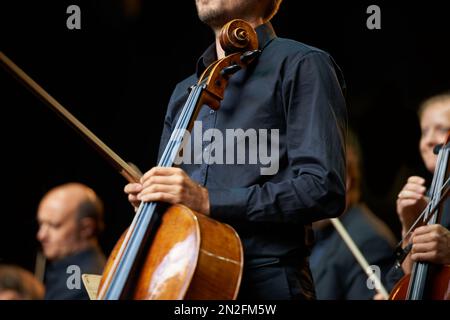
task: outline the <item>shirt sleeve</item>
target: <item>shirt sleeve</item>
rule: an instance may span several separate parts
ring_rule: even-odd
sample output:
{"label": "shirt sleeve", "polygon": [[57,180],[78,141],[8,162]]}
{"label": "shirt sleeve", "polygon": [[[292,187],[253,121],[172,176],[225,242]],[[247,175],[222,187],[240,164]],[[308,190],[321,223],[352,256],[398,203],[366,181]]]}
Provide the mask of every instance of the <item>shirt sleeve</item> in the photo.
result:
{"label": "shirt sleeve", "polygon": [[293,57],[288,61],[281,87],[281,102],[286,112],[286,142],[289,165],[294,173],[294,177],[277,183],[269,182],[244,188],[218,189],[209,189],[211,217],[221,220],[236,220],[276,222],[290,221],[295,222],[310,222],[322,219],[335,217],[341,214],[345,206],[345,139],[347,127],[347,116],[341,75],[330,56],[324,52],[317,51],[298,57]]}

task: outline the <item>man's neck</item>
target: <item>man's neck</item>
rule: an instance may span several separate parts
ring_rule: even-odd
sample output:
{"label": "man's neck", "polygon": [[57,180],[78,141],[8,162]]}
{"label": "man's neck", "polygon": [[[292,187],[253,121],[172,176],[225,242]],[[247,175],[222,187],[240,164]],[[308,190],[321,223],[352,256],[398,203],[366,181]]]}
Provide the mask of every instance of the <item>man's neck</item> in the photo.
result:
{"label": "man's neck", "polygon": [[79,244],[76,249],[76,250],[73,251],[73,254],[77,254],[84,251],[91,249],[98,248],[99,246],[98,241],[95,239],[91,239],[84,241],[79,243]]}
{"label": "man's neck", "polygon": [[[220,37],[220,32],[222,28],[218,28],[213,30],[215,34],[215,39],[217,58],[221,59],[225,57],[225,53],[220,44],[220,40],[219,35]],[[264,24],[264,20],[260,17],[256,18],[248,18],[244,20],[249,23],[254,29],[260,25]]]}

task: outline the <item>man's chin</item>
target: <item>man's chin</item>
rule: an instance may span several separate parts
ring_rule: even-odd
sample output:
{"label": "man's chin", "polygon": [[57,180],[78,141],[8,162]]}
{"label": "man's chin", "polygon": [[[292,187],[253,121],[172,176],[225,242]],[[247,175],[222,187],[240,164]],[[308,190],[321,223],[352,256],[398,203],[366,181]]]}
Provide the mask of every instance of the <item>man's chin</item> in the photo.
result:
{"label": "man's chin", "polygon": [[211,10],[210,11],[201,13],[199,13],[199,19],[204,23],[213,29],[219,29],[223,26],[228,22],[232,20],[232,18],[223,14],[223,13],[217,11]]}

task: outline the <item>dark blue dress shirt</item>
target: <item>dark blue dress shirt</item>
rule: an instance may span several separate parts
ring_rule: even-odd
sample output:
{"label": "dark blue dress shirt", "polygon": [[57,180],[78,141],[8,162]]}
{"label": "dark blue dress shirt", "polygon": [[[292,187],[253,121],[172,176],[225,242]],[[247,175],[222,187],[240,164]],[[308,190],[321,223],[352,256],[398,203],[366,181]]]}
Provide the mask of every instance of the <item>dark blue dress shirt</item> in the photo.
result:
{"label": "dark blue dress shirt", "polygon": [[103,269],[106,261],[105,257],[99,248],[89,248],[87,249],[59,260],[49,263],[46,268],[45,277],[45,300],[88,300],[89,298],[88,294],[80,278],[76,281],[81,285],[78,287],[68,286],[67,281],[71,282],[69,278],[72,276],[79,276],[68,267],[73,266],[79,267],[80,275],[85,274],[95,274],[99,275],[103,273]]}
{"label": "dark blue dress shirt", "polygon": [[[309,254],[310,223],[316,220],[339,216],[343,210],[345,203],[345,139],[347,123],[343,76],[330,55],[323,51],[292,40],[276,37],[270,22],[256,28],[262,54],[252,64],[234,74],[230,79],[219,111],[214,111],[204,104],[196,119],[202,123],[202,132],[214,128],[226,135],[226,129],[257,130],[266,129],[270,139],[272,130],[279,130],[279,167],[276,173],[271,175],[261,175],[261,168],[267,168],[264,164],[246,161],[244,165],[235,161],[230,164],[208,164],[205,160],[198,164],[180,164],[193,180],[208,188],[211,218],[231,224],[242,239],[246,259],[270,257],[297,256],[305,257]],[[213,43],[198,60],[196,73],[177,85],[169,102],[160,147],[160,157],[169,139],[179,114],[188,96],[188,88],[196,83],[203,70],[216,59],[215,45]],[[247,143],[245,149],[248,155],[255,146]],[[211,141],[204,141],[202,147],[207,148]],[[195,134],[190,137],[196,139]]]}

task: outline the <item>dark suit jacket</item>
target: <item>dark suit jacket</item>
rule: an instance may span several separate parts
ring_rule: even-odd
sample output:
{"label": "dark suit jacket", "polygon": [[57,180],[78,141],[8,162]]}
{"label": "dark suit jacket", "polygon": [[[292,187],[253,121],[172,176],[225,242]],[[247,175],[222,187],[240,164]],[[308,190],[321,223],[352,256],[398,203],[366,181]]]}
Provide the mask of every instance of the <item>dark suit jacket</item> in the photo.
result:
{"label": "dark suit jacket", "polygon": [[[316,232],[317,240],[311,255],[311,268],[315,284],[317,299],[372,299],[376,292],[368,288],[366,274],[333,226],[331,225],[324,230]],[[341,221],[370,265],[378,265],[381,272],[381,280],[384,284],[384,279],[394,260],[394,247],[396,243],[395,238],[390,229],[365,206],[360,205],[351,207],[342,217]]]}

